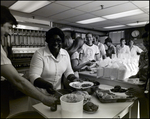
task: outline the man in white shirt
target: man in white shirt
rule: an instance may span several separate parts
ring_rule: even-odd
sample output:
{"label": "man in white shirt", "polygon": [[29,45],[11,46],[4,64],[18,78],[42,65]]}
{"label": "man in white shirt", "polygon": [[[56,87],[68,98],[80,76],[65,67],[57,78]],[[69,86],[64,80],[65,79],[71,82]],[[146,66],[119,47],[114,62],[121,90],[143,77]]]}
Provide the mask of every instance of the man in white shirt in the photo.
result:
{"label": "man in white shirt", "polygon": [[83,52],[82,62],[85,62],[91,60],[99,61],[100,59],[100,55],[98,45],[97,47],[94,43],[93,45],[93,37],[91,33],[87,33],[86,36],[86,42],[87,40],[86,44],[85,44],[82,46]]}
{"label": "man in white shirt", "polygon": [[[26,94],[26,95],[31,96],[31,97],[36,99],[42,102],[46,105],[48,106],[52,106],[55,101],[57,100],[56,98],[51,96],[47,96],[42,93],[35,88],[28,80],[20,76],[16,69],[15,69],[11,63],[1,45],[1,76],[2,76],[6,79],[12,84],[19,90]],[[1,39],[8,36],[9,33],[12,28],[13,25],[17,26],[16,25],[18,24],[16,20],[13,15],[12,15],[7,7],[3,6],[1,6]],[[4,109],[6,105],[6,103],[9,103],[9,101],[10,100],[6,99],[5,98],[8,93],[7,91],[2,88],[3,86],[2,82],[1,84],[1,92],[5,92],[3,93],[1,93],[1,118],[6,118],[8,114],[6,114],[6,111],[8,111]],[[7,100],[8,102],[6,102]],[[34,114],[33,115],[34,117]]]}
{"label": "man in white shirt", "polygon": [[120,54],[130,54],[130,51],[129,46],[125,45],[126,41],[125,42],[125,38],[121,38],[120,41],[120,45],[117,45],[116,48],[117,55]]}
{"label": "man in white shirt", "polygon": [[134,41],[133,40],[129,40],[129,45],[131,56],[137,56],[138,54],[138,56],[144,51],[142,49],[135,45],[134,46]]}
{"label": "man in white shirt", "polygon": [[100,53],[100,58],[101,60],[106,58],[106,52],[105,47],[103,43],[102,44],[98,35],[97,34],[96,38],[98,42],[98,46]]}

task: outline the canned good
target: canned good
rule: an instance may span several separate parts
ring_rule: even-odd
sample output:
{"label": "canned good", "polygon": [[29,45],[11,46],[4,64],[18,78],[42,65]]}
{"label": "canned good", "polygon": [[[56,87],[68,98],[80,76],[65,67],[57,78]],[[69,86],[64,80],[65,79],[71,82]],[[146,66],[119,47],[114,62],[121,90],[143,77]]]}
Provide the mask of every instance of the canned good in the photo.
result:
{"label": "canned good", "polygon": [[55,101],[51,107],[51,111],[56,111],[57,109],[57,101]]}

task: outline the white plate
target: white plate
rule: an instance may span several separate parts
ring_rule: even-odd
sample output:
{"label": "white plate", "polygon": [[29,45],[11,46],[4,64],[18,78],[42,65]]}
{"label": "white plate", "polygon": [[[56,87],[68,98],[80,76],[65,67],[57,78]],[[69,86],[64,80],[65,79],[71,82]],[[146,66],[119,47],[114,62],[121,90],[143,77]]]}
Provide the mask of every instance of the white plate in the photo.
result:
{"label": "white plate", "polygon": [[[73,82],[69,83],[70,86],[76,89],[84,89],[92,87],[94,84],[93,82],[85,81],[83,82]],[[86,87],[86,85],[87,85],[87,86]]]}
{"label": "white plate", "polygon": [[99,89],[108,90],[112,89],[114,87],[112,86],[107,85],[103,84],[100,84],[99,87]]}
{"label": "white plate", "polygon": [[70,85],[70,86],[76,89],[81,89],[81,83],[79,82],[72,82],[68,84]]}

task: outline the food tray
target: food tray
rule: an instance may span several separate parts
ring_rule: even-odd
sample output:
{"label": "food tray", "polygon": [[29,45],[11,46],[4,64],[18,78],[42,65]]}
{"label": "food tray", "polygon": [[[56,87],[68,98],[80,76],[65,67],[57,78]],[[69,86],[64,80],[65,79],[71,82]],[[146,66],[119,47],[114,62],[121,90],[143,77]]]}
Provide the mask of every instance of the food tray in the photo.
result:
{"label": "food tray", "polygon": [[[130,96],[124,97],[119,96],[121,97],[117,96],[118,98],[113,99],[109,99],[103,98],[103,97],[99,95],[98,91],[96,90],[95,92],[98,99],[101,103],[111,103],[124,102],[131,102],[137,99],[137,97]],[[105,90],[101,90],[101,92],[104,92],[109,94],[110,95],[116,95],[114,94],[113,94],[106,90],[105,92]],[[99,90],[99,89],[98,88],[98,90]]]}

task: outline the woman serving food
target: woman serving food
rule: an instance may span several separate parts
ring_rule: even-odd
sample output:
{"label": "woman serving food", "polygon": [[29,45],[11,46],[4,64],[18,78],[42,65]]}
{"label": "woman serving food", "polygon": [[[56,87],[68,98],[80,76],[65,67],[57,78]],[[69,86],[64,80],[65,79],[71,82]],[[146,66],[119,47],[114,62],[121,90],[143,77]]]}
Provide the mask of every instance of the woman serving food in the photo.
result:
{"label": "woman serving food", "polygon": [[[64,41],[64,34],[60,29],[55,27],[56,28],[52,28],[47,32],[46,33],[46,39],[47,45],[43,48],[40,49],[36,51],[32,58],[30,65],[29,74],[30,80],[37,88],[39,90],[45,94],[48,95],[55,93],[55,91],[53,88],[57,89],[61,89],[61,80],[63,73],[67,80],[72,81],[78,78],[75,77],[75,76],[71,66],[70,59],[69,55],[66,50],[62,49],[62,45]],[[39,102],[38,101],[33,99],[29,99],[29,106],[30,106]],[[29,109],[32,109],[32,107],[29,107]]]}

